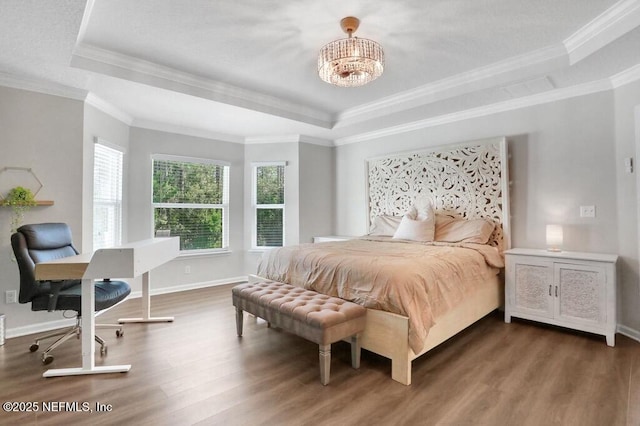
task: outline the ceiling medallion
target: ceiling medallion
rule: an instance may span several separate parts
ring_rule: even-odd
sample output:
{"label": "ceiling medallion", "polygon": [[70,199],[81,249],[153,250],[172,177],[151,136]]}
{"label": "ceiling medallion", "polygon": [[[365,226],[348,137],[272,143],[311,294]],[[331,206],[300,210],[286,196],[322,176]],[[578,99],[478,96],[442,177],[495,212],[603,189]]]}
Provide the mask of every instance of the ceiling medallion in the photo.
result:
{"label": "ceiling medallion", "polygon": [[340,24],[344,32],[348,34],[348,38],[336,40],[327,44],[321,48],[318,57],[318,73],[321,79],[328,83],[342,87],[355,87],[364,85],[376,79],[383,73],[384,65],[384,52],[381,46],[376,42],[371,40],[353,37],[353,33],[357,30],[360,22],[358,18],[352,17],[346,17],[341,20]]}

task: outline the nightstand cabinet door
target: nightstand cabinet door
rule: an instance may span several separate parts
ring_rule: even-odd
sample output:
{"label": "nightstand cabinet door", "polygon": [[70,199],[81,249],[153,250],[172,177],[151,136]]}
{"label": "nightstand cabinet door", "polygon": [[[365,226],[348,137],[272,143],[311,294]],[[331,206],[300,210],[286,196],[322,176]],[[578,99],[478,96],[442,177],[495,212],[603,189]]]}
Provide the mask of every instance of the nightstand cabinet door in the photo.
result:
{"label": "nightstand cabinet door", "polygon": [[512,311],[553,318],[554,314],[554,307],[552,295],[553,279],[553,263],[532,259],[516,257],[510,257],[508,259],[512,264],[508,271],[512,276],[508,278],[508,283],[511,287],[510,292]]}
{"label": "nightstand cabinet door", "polygon": [[558,319],[588,325],[594,325],[606,323],[606,277],[604,268],[586,265],[557,263],[554,271],[555,281],[558,285],[557,306],[556,315]]}

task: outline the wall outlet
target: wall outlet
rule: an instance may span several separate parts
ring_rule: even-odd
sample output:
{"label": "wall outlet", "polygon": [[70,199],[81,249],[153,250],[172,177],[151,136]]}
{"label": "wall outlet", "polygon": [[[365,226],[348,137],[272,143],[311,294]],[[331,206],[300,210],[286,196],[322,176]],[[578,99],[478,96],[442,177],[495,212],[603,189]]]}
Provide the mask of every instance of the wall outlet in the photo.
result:
{"label": "wall outlet", "polygon": [[580,217],[585,218],[595,218],[596,215],[595,206],[580,206]]}
{"label": "wall outlet", "polygon": [[5,292],[5,300],[6,304],[13,304],[17,303],[17,291],[15,290],[9,290]]}
{"label": "wall outlet", "polygon": [[190,274],[191,273],[191,269],[190,265],[186,265],[184,269],[184,273],[186,274]]}

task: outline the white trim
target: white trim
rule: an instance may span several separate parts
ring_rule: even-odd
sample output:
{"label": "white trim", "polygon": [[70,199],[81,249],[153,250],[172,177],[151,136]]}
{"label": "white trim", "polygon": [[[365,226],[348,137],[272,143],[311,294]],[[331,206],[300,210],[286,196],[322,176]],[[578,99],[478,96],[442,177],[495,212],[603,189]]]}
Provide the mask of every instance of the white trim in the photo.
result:
{"label": "white trim", "polygon": [[291,135],[263,136],[249,137],[244,138],[244,144],[255,144],[278,143],[307,143],[316,145],[333,147],[333,141],[321,138],[297,134],[293,134]]}
{"label": "white trim", "polygon": [[72,55],[71,65],[75,67],[137,82],[198,97],[267,113],[325,128],[331,128],[333,124],[331,115],[323,111],[268,95],[191,74],[169,67],[84,43],[77,43]]}
{"label": "white trim", "polygon": [[287,167],[288,163],[287,161],[255,161],[250,163],[251,167],[273,166],[283,166]]}
{"label": "white trim", "polygon": [[142,119],[134,118],[131,127],[137,128],[177,134],[225,142],[243,144],[245,139],[245,138],[241,136],[225,134],[202,129],[197,129],[165,123]]}
{"label": "white trim", "polygon": [[640,63],[635,65],[621,72],[610,77],[610,81],[614,89],[616,89],[620,87],[634,82],[640,80]]}
{"label": "white trim", "polygon": [[[345,110],[337,115],[336,122],[336,127],[341,126],[343,121],[350,120],[360,121],[372,118],[372,114],[380,110],[387,110],[392,108],[395,112],[415,105],[406,105],[413,101],[419,101],[418,105],[422,105],[454,96],[468,93],[468,90],[463,90],[459,88],[487,80],[487,87],[496,85],[496,81],[500,75],[520,71],[545,62],[560,59],[567,53],[563,45],[553,45],[504,60],[436,81],[423,86],[390,96],[378,101]],[[420,99],[429,97],[433,99]]]}
{"label": "white trim", "polygon": [[155,153],[157,154],[151,154],[152,161],[155,160],[165,161],[184,162],[190,163],[209,164],[230,167],[231,163],[227,161],[211,159],[196,157],[180,156],[168,154]]}
{"label": "white trim", "polygon": [[498,113],[510,111],[590,94],[613,89],[612,83],[607,79],[596,81],[524,97],[446,114],[408,123],[336,139],[334,143],[337,146],[365,141],[427,128],[485,116]]}
{"label": "white trim", "polygon": [[636,341],[640,342],[640,331],[634,329],[630,327],[619,324],[618,323],[616,331],[621,334],[627,337]]}
{"label": "white trim", "polygon": [[0,86],[3,86],[23,90],[66,98],[76,100],[84,101],[88,92],[85,90],[79,89],[45,80],[12,75],[10,74],[0,72]]}
{"label": "white trim", "polygon": [[243,140],[245,144],[258,144],[281,143],[298,143],[300,139],[300,135],[293,134],[291,135],[285,135],[267,136],[247,137]]}
{"label": "white trim", "polygon": [[[150,289],[150,295],[156,295],[180,292],[203,288],[219,286],[240,283],[248,281],[248,276],[238,276],[228,278],[210,281],[191,283],[168,287],[154,288]],[[75,318],[69,319],[65,319],[45,322],[19,327],[10,328],[6,330],[6,339],[44,332],[75,325]],[[129,299],[136,299],[142,297],[142,291],[135,291],[130,294],[125,301]]]}
{"label": "white trim", "polygon": [[19,327],[9,328],[6,331],[6,338],[11,338],[23,336],[38,333],[45,332],[56,329],[74,326],[76,322],[76,318],[70,318],[68,319],[63,319],[28,325]]}
{"label": "white trim", "polygon": [[618,2],[564,40],[563,44],[568,51],[570,64],[572,65],[594,53],[606,45],[640,25],[640,0],[620,0]]}
{"label": "white trim", "polygon": [[76,44],[73,49],[80,44],[84,40],[89,22],[95,2],[95,0],[86,0],[85,8],[76,40]]}
{"label": "white trim", "polygon": [[[150,291],[150,295],[157,295],[173,293],[203,288],[212,287],[245,282],[248,280],[248,276],[237,276],[228,278],[216,280],[201,282],[191,283],[168,287],[152,288]],[[138,298],[142,297],[142,291],[135,291],[130,294],[129,298]]]}
{"label": "white trim", "polygon": [[116,107],[112,104],[100,98],[96,95],[91,92],[86,95],[85,102],[86,103],[105,113],[129,126],[133,123],[134,120],[133,117]]}
{"label": "white trim", "polygon": [[99,144],[109,148],[116,151],[121,152],[123,155],[128,153],[126,148],[116,144],[110,142],[104,139],[97,136],[95,136],[94,139],[94,144]]}

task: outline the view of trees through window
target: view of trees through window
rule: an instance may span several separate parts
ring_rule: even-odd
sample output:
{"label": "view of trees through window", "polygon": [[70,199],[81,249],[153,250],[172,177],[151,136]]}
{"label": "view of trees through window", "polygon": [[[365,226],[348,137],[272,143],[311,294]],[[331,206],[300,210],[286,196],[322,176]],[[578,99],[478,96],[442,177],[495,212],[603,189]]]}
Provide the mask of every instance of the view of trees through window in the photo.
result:
{"label": "view of trees through window", "polygon": [[283,245],[284,223],[284,165],[269,165],[255,167],[256,178],[255,199],[256,211],[256,246],[261,247],[275,247]]}
{"label": "view of trees through window", "polygon": [[155,159],[153,163],[153,197],[155,230],[170,230],[170,236],[180,236],[181,250],[198,250],[226,248],[224,232],[225,228],[225,214],[228,207],[228,167],[217,164],[183,161],[161,160]]}

